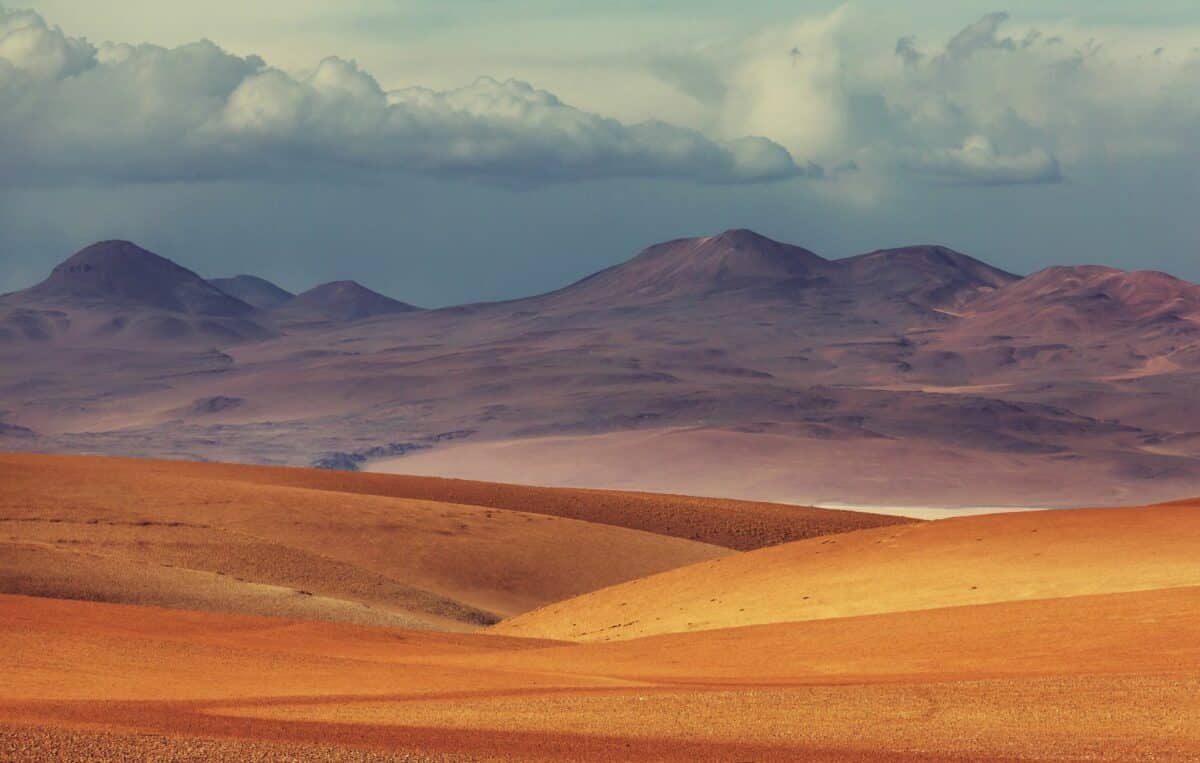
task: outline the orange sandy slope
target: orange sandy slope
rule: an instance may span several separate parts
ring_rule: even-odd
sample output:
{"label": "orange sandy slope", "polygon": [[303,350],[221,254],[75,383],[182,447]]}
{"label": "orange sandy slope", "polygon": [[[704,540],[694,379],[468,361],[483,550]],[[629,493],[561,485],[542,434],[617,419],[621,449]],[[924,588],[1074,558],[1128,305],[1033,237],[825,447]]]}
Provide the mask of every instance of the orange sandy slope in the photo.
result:
{"label": "orange sandy slope", "polygon": [[337,483],[356,484],[355,475],[329,475],[315,471],[75,457],[0,454],[0,592],[403,626],[467,628],[600,587],[731,553],[729,549],[660,534],[544,514],[336,490]]}
{"label": "orange sandy slope", "polygon": [[974,516],[869,530],[796,542],[681,568],[556,603],[500,623],[494,630],[502,634],[575,640],[608,640],[674,632],[997,602],[1200,585],[1200,505],[1193,501],[1143,508],[1042,511]]}
{"label": "orange sandy slope", "polygon": [[[175,607],[236,608],[196,577],[152,578],[154,568],[200,576],[197,559],[239,566],[237,594],[334,602],[375,612],[401,600],[389,610],[443,627],[467,622],[412,606],[418,591],[449,607],[543,599],[541,607],[474,634],[418,631],[332,621],[319,601],[299,620],[0,595],[0,760],[178,759],[183,760],[820,760],[1197,760],[1200,749],[1200,500],[1142,508],[998,514],[868,529],[742,552],[622,527],[492,508],[225,478],[239,468],[70,458],[0,457],[5,490],[0,500],[0,581],[10,590],[35,578],[43,585],[99,585],[89,575],[103,571],[104,595],[127,594],[140,605],[167,590]],[[328,588],[301,595],[281,581],[302,573]]]}
{"label": "orange sandy slope", "polygon": [[0,692],[0,751],[7,739],[32,755],[55,748],[55,737],[69,729],[84,750],[114,749],[113,732],[194,760],[211,759],[197,739],[222,739],[219,756],[260,753],[263,745],[300,745],[290,753],[303,759],[347,759],[357,749],[406,760],[990,760],[1008,759],[1191,760],[1200,754],[1200,639],[1200,588],[1184,588],[986,605],[679,634],[605,644],[563,645],[478,634],[431,633],[0,595],[0,659],[6,679]]}
{"label": "orange sandy slope", "polygon": [[[670,496],[550,489],[290,468],[0,453],[0,592],[332,620],[404,627],[471,628],[557,600],[668,569],[729,554],[732,547],[912,520],[870,514]],[[721,540],[730,547],[695,541],[693,537]]]}
{"label": "orange sandy slope", "polygon": [[639,492],[543,487],[395,474],[361,473],[250,465],[0,453],[0,470],[18,464],[68,476],[72,470],[84,469],[200,479],[441,502],[520,511],[645,531],[740,550],[747,550],[810,537],[886,525],[912,523],[912,519],[875,513],[815,508],[782,504]]}

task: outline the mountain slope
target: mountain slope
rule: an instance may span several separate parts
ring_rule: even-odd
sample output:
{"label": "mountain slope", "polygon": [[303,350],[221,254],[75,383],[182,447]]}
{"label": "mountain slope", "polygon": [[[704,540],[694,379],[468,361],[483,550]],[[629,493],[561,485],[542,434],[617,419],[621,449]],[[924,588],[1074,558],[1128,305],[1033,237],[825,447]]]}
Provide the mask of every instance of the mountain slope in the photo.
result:
{"label": "mountain slope", "polygon": [[375,292],[354,281],[335,281],[314,287],[281,304],[274,313],[279,317],[292,320],[320,320],[353,321],[376,316],[411,312],[420,309]]}
{"label": "mountain slope", "polygon": [[843,281],[849,288],[908,300],[916,305],[938,309],[954,310],[983,295],[1021,279],[1017,276],[945,247],[928,245],[882,250],[836,261]]}
{"label": "mountain slope", "polygon": [[688,494],[698,492],[797,504],[838,503],[860,506],[1119,505],[1138,500],[1165,500],[1200,491],[1200,408],[1192,404],[1200,370],[1200,321],[1194,285],[1166,276],[1084,268],[1020,278],[941,246],[904,247],[834,261],[744,230],[654,245],[621,264],[556,292],[508,302],[419,311],[350,283],[323,286],[254,318],[223,318],[144,307],[116,307],[77,297],[0,304],[0,448],[79,450],[117,454],[416,471],[484,479]]}
{"label": "mountain slope", "polygon": [[774,289],[819,279],[829,267],[828,261],[803,248],[781,243],[745,229],[734,229],[713,236],[674,240],[649,247],[630,260],[593,275],[543,298],[551,306],[580,305],[599,305],[610,306],[648,304],[678,299],[694,298],[757,287]]}
{"label": "mountain slope", "polygon": [[267,310],[277,307],[296,296],[267,280],[256,276],[243,274],[232,277],[209,279],[208,283],[225,293],[257,308]]}
{"label": "mountain slope", "polygon": [[1050,267],[982,298],[970,306],[970,326],[1005,327],[1013,334],[1053,331],[1069,333],[1094,333],[1136,328],[1151,328],[1157,325],[1177,325],[1200,320],[1200,286],[1160,272],[1147,271],[1129,272],[1101,266]]}
{"label": "mountain slope", "polygon": [[124,307],[145,307],[174,312],[223,317],[241,317],[254,313],[253,307],[211,285],[193,272],[127,241],[104,241],[84,248],[54,268],[49,277],[21,294],[26,299],[77,301]]}
{"label": "mountain slope", "polygon": [[89,347],[115,345],[146,347],[168,343],[172,345],[231,345],[250,339],[262,339],[273,333],[256,308],[218,289],[193,272],[127,241],[98,242],[76,253],[56,267],[46,279],[31,288],[0,296],[0,344],[65,342]]}

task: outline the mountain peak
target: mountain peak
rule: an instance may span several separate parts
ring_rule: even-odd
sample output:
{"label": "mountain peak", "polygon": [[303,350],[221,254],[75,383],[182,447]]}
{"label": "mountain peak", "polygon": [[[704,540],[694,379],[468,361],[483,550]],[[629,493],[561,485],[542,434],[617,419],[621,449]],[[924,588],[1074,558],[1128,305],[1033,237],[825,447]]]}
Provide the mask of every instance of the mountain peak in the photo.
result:
{"label": "mountain peak", "polygon": [[379,315],[409,312],[420,309],[414,306],[391,298],[374,291],[353,280],[339,280],[320,284],[294,297],[279,308],[280,313],[294,318],[337,320],[358,320]]}
{"label": "mountain peak", "polygon": [[1017,276],[944,246],[926,244],[879,250],[837,261],[847,281],[859,289],[876,289],[890,296],[902,298],[913,304],[938,309],[953,309],[981,294],[990,292],[1020,280]]}
{"label": "mountain peak", "polygon": [[856,263],[887,262],[893,265],[900,264],[910,267],[946,267],[979,271],[985,271],[1000,280],[1009,281],[1019,279],[1016,275],[1009,273],[970,256],[940,244],[919,244],[893,248],[877,250],[843,260],[848,264]]}
{"label": "mountain peak", "polygon": [[731,229],[715,235],[672,240],[648,247],[632,259],[586,278],[555,293],[555,299],[574,298],[590,303],[651,303],[681,298],[693,298],[757,287],[771,288],[801,280],[810,280],[821,276],[830,263],[808,249],[779,242],[747,229]]}
{"label": "mountain peak", "polygon": [[781,243],[749,229],[745,228],[731,228],[708,238],[713,241],[732,246],[775,245]]}
{"label": "mountain peak", "polygon": [[55,267],[45,280],[25,292],[34,298],[66,299],[123,306],[148,307],[175,312],[225,316],[238,316],[254,312],[251,306],[217,289],[192,271],[126,240],[105,240],[85,247]]}
{"label": "mountain peak", "polygon": [[345,279],[327,282],[319,285],[309,290],[311,292],[319,290],[330,292],[342,292],[347,293],[356,292],[361,293],[363,292],[376,293],[354,280]]}
{"label": "mountain peak", "polygon": [[145,249],[130,241],[116,239],[96,242],[83,248],[58,265],[54,270],[76,273],[98,270],[135,269],[139,268],[184,269],[167,259]]}

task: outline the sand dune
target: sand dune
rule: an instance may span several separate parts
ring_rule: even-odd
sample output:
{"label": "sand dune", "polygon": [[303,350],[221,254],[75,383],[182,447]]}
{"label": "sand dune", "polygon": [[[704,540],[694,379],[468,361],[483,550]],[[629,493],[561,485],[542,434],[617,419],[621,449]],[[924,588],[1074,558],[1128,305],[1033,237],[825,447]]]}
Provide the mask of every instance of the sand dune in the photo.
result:
{"label": "sand dune", "polygon": [[[495,506],[428,500],[434,494],[599,517],[762,540],[785,507],[508,486],[281,469],[76,457],[0,456],[0,760],[95,759],[417,761],[842,761],[1197,760],[1200,754],[1200,554],[1200,500],[1139,508],[1011,513],[879,526],[740,552],[671,535]],[[506,612],[513,616],[490,629],[458,632]],[[797,509],[797,532],[822,515]]]}
{"label": "sand dune", "polygon": [[671,571],[554,604],[501,623],[495,629],[504,634],[575,640],[612,640],[672,632],[927,609],[961,605],[1200,585],[1200,564],[1195,540],[1200,534],[1200,503],[1187,502],[1143,508],[1043,511],[976,516],[870,530],[792,543]]}
{"label": "sand dune", "polygon": [[60,469],[81,468],[89,462],[103,472],[106,464],[116,465],[114,474],[160,475],[203,480],[441,502],[513,510],[643,531],[740,550],[748,550],[799,539],[913,521],[909,519],[875,512],[812,508],[794,505],[653,493],[544,487],[396,474],[379,474],[182,461],[126,460],[95,458],[87,460],[64,456],[0,454],[0,467],[46,468],[48,477]]}
{"label": "sand dune", "polygon": [[570,644],[517,654],[494,655],[460,661],[498,668],[531,669],[552,660],[562,673],[643,679],[782,684],[799,682],[892,681],[1044,675],[1067,673],[1166,672],[1200,660],[1200,642],[1193,637],[1200,618],[1200,587],[1188,587],[995,603],[676,633],[602,643]]}
{"label": "sand dune", "polygon": [[911,519],[874,511],[808,507],[788,504],[632,491],[533,486],[408,474],[403,471],[410,462],[400,459],[379,470],[385,474],[320,472],[291,469],[257,469],[221,464],[222,472],[247,481],[268,480],[273,484],[304,484],[330,489],[512,509],[622,527],[692,540],[738,550],[749,550],[791,541],[873,527],[910,523]]}
{"label": "sand dune", "polygon": [[[811,760],[1192,759],[1200,750],[1200,724],[1193,696],[1200,687],[1200,644],[1190,637],[1200,625],[1200,589],[1192,588],[1001,604],[671,635],[609,644],[564,645],[479,634],[424,633],[113,605],[0,596],[0,638],[7,679],[0,696],[0,736],[35,750],[61,744],[62,729],[76,730],[75,748],[132,746],[161,751],[218,750],[206,760],[288,745],[290,754],[320,761],[383,753],[405,760]],[[137,743],[112,743],[111,732],[138,733]]]}
{"label": "sand dune", "polygon": [[[245,468],[77,457],[0,455],[0,549],[0,591],[225,611],[324,618],[390,625],[473,626],[603,586],[730,553],[728,549],[653,533],[543,514],[337,490],[337,483],[355,482],[355,477],[300,470]],[[268,484],[272,476],[287,484]]]}

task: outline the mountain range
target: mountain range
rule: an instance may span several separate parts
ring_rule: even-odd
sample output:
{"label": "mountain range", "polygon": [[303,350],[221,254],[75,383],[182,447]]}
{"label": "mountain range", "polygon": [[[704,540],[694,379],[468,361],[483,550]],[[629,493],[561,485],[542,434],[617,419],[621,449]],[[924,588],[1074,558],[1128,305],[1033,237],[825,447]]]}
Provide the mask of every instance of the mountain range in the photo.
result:
{"label": "mountain range", "polygon": [[1139,503],[1194,494],[1200,486],[1200,408],[1194,402],[1200,364],[1200,286],[1163,274],[1091,266],[1053,267],[1022,278],[942,246],[912,246],[832,260],[744,229],[656,244],[627,261],[553,292],[511,301],[424,310],[344,280],[295,295],[251,274],[209,280],[126,241],[99,242],[66,259],[41,284],[0,297],[0,447],[368,469],[546,484],[607,487],[809,503],[912,507]]}

